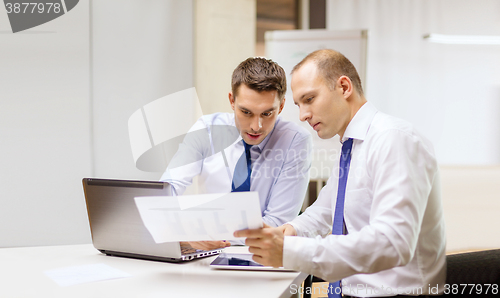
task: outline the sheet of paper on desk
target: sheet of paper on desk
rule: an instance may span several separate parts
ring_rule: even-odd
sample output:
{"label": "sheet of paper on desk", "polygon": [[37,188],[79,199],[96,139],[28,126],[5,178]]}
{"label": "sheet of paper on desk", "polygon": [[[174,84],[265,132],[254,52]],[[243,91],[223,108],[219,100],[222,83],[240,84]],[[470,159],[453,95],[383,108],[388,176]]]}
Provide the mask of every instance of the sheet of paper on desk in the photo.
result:
{"label": "sheet of paper on desk", "polygon": [[151,234],[156,243],[183,241],[226,240],[238,239],[233,236],[233,231],[244,229],[253,229],[262,227],[262,220],[259,201],[257,192],[236,192],[232,193],[169,197],[165,196],[159,197],[136,197],[135,201],[144,224]]}
{"label": "sheet of paper on desk", "polygon": [[65,287],[79,284],[119,278],[131,277],[131,275],[122,271],[109,266],[105,264],[90,264],[86,265],[67,267],[45,271],[44,274],[56,282],[60,286]]}

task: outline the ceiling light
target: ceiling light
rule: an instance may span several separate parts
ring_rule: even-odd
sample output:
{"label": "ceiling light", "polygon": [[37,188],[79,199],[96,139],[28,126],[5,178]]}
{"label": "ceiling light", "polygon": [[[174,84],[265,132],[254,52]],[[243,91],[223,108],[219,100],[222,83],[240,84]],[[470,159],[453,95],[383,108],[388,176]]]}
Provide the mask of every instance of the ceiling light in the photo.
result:
{"label": "ceiling light", "polygon": [[455,35],[433,34],[429,34],[424,36],[424,40],[425,39],[430,42],[446,44],[462,44],[483,45],[500,45],[500,36],[473,35]]}

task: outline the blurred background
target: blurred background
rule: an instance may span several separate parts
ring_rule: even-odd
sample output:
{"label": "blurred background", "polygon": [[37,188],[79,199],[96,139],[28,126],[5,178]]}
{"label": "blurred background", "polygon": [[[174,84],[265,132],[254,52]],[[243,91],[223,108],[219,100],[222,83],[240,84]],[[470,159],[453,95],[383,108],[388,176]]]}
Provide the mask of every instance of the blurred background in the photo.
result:
{"label": "blurred background", "polygon": [[[95,1],[81,0],[71,11],[55,20],[22,32],[12,33],[5,7],[0,8],[0,247],[91,243],[81,179],[85,177],[149,180],[158,180],[161,174],[140,171],[135,167],[128,136],[127,120],[137,109],[166,95],[195,86],[203,114],[231,110],[228,101],[231,73],[238,63],[251,56],[267,56],[279,62],[283,57],[270,49],[275,30],[296,30],[304,33],[326,31],[364,31],[364,84],[366,97],[381,111],[410,121],[433,142],[440,165],[448,247],[449,252],[472,249],[499,248],[500,167],[500,1],[490,0],[166,0],[162,1],[118,0]],[[314,175],[305,206],[312,202],[327,175]],[[324,142],[315,141],[315,148],[337,148],[339,142],[335,139]],[[291,93],[287,93],[286,109],[294,109]],[[181,117],[195,112],[182,110],[174,112]],[[425,38],[436,34],[445,35],[444,39]]]}

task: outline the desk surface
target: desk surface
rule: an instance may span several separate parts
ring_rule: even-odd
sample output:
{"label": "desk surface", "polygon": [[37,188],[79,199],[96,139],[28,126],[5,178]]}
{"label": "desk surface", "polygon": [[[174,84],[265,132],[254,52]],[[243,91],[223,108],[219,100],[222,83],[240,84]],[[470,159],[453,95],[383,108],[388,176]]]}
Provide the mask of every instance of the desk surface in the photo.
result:
{"label": "desk surface", "polygon": [[[0,248],[0,297],[94,297],[144,297],[148,298],[163,297],[290,297],[291,284],[295,290],[308,274],[296,272],[270,272],[215,270],[208,267],[215,256],[180,264],[150,261],[106,256],[97,251],[91,244],[83,245],[13,248]],[[105,264],[130,274],[133,277],[88,283],[65,287],[61,287],[43,273],[44,271],[66,267],[83,265],[88,264]]]}

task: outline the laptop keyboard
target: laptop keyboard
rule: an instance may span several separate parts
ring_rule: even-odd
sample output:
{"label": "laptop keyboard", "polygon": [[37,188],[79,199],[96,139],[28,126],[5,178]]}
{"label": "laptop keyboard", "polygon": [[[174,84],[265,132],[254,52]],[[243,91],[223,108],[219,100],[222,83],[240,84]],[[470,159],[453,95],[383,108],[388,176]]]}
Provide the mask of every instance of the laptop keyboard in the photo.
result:
{"label": "laptop keyboard", "polygon": [[181,254],[186,255],[186,254],[190,254],[202,251],[203,250],[198,250],[194,248],[187,246],[181,246]]}

